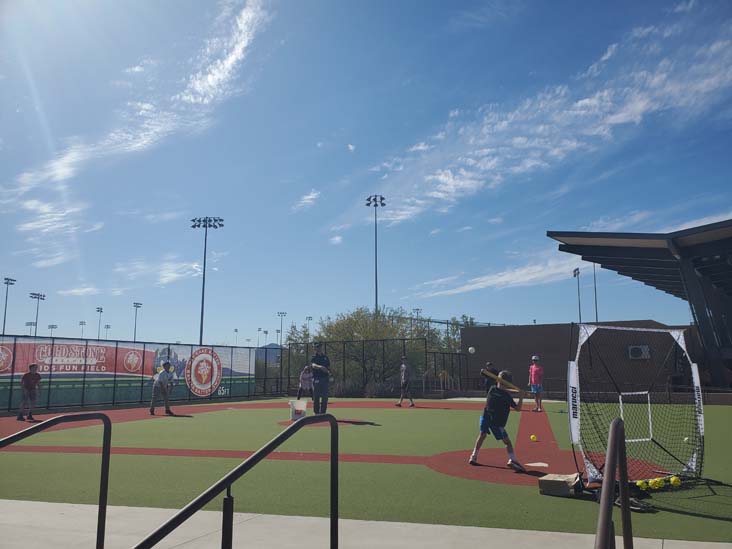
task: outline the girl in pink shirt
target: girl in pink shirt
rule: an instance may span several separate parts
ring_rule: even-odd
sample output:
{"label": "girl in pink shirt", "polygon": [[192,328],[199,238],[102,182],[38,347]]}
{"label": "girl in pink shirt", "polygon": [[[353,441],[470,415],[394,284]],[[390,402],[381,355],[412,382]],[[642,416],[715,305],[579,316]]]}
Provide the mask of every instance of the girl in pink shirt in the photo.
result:
{"label": "girl in pink shirt", "polygon": [[531,359],[531,364],[529,368],[529,386],[531,391],[534,395],[536,406],[532,411],[537,412],[542,412],[542,397],[541,393],[543,392],[543,368],[538,363],[539,357],[535,354]]}

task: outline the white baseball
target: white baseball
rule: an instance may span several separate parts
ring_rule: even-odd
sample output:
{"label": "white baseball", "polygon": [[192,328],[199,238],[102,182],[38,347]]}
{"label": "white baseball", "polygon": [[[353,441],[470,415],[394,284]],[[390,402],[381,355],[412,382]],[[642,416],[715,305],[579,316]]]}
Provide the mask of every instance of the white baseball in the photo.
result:
{"label": "white baseball", "polygon": [[475,348],[471,346],[471,347],[468,348],[468,352],[471,354],[475,354],[476,350]]}

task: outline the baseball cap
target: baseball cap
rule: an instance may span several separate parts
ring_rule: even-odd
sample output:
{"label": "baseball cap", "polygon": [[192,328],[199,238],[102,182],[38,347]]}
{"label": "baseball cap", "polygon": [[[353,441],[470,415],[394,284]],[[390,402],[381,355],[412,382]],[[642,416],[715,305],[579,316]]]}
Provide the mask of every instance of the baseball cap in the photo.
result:
{"label": "baseball cap", "polygon": [[539,360],[539,356],[537,355],[533,355],[531,358],[531,360],[537,360],[537,361]]}

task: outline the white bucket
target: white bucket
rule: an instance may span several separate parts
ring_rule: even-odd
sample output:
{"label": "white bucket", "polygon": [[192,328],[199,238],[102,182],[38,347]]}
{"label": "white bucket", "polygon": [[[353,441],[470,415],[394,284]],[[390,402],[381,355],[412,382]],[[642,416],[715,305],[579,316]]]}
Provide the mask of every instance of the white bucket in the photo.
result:
{"label": "white bucket", "polygon": [[307,400],[289,400],[290,410],[290,417],[291,421],[296,421],[305,417],[307,408]]}

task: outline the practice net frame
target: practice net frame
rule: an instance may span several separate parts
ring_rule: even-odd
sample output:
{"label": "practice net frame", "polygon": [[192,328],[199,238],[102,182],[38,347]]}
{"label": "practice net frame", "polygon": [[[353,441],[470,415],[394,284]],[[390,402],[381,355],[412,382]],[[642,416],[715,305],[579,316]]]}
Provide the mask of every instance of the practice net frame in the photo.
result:
{"label": "practice net frame", "polygon": [[615,417],[623,418],[625,425],[629,480],[634,481],[674,475],[684,478],[699,478],[702,474],[704,450],[704,425],[702,395],[697,365],[691,362],[688,356],[683,330],[646,329],[584,324],[578,324],[579,336],[575,359],[569,362],[567,382],[571,442],[581,453],[588,482],[601,482],[603,475],[609,427]]}

